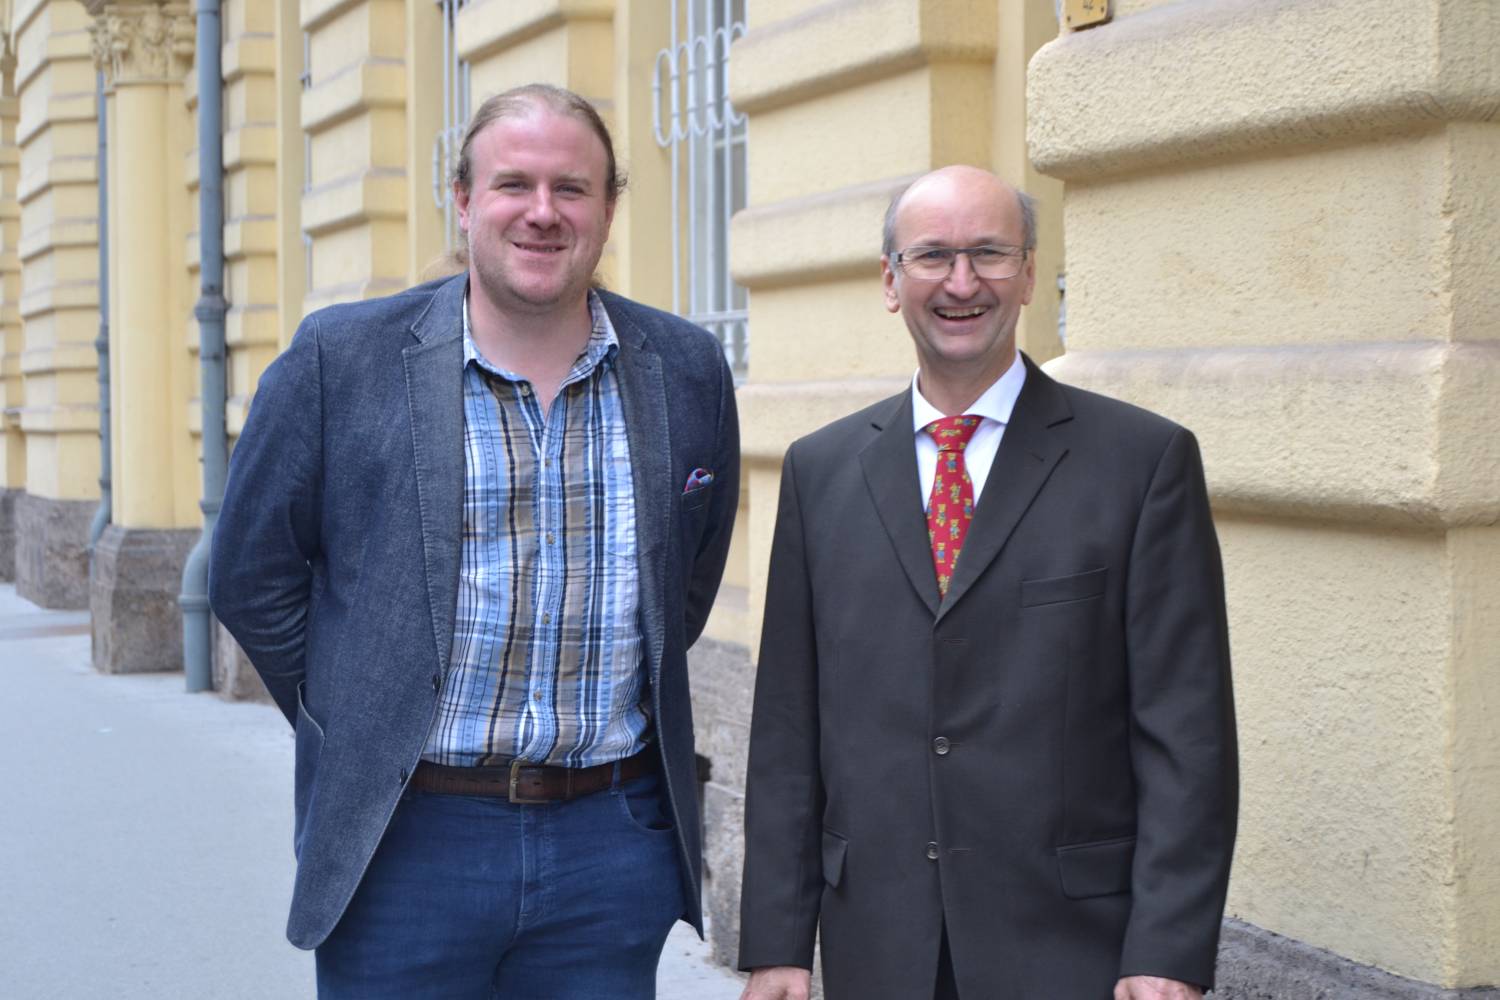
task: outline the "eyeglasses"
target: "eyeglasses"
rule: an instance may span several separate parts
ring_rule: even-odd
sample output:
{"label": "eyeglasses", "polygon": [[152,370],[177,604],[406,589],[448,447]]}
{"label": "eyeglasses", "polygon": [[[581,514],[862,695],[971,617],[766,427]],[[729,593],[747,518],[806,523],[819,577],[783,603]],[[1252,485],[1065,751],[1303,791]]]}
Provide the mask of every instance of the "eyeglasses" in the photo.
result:
{"label": "eyeglasses", "polygon": [[952,248],[936,246],[913,246],[891,255],[890,262],[909,277],[921,280],[944,280],[952,274],[958,255],[967,255],[974,273],[981,279],[998,280],[1014,277],[1020,272],[1029,252],[1026,248],[991,245],[983,245],[969,248]]}

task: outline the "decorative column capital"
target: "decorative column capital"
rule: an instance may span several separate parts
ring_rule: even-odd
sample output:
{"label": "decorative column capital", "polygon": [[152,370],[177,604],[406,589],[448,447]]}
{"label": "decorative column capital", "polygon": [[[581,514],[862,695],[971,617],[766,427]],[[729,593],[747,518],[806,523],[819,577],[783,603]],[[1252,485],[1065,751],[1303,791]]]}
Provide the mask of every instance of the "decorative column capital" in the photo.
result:
{"label": "decorative column capital", "polygon": [[93,56],[96,67],[105,73],[107,87],[125,84],[180,82],[192,65],[195,47],[195,21],[189,4],[180,0],[86,0],[86,6],[95,17],[91,30]]}

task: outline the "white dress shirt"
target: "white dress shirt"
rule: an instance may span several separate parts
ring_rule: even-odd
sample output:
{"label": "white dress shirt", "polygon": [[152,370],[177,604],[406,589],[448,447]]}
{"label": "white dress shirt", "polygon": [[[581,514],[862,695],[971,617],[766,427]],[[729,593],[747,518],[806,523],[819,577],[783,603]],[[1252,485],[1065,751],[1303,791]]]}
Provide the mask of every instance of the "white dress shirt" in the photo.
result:
{"label": "white dress shirt", "polygon": [[[1007,424],[1025,381],[1025,367],[1018,351],[1012,364],[964,413],[983,418],[964,451],[965,463],[972,485],[976,510]],[[937,443],[924,429],[929,423],[946,416],[925,399],[918,386],[918,377],[914,375],[911,388],[914,417],[915,447],[924,511],[930,499],[938,455]]]}

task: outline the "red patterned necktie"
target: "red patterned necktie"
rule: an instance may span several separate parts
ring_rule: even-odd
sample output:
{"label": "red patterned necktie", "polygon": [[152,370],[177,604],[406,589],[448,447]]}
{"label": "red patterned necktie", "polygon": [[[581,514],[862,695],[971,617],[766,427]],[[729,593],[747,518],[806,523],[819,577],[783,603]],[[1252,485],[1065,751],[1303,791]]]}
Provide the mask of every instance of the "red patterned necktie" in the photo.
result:
{"label": "red patterned necktie", "polygon": [[965,464],[964,451],[981,420],[978,416],[962,415],[941,418],[925,426],[923,430],[934,438],[939,452],[928,509],[928,533],[940,596],[945,596],[973,515],[974,498],[972,484]]}

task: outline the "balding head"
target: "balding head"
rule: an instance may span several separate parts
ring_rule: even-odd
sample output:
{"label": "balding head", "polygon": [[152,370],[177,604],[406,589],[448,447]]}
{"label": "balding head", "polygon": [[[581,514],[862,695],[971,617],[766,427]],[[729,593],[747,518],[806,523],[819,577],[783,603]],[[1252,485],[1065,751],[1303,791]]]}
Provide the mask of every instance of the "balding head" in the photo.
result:
{"label": "balding head", "polygon": [[[946,414],[960,413],[1014,363],[1016,329],[1021,309],[1030,302],[1035,282],[1035,262],[1029,248],[1035,237],[1028,231],[1029,202],[1017,190],[985,170],[955,165],[922,176],[895,200],[888,217],[886,243],[892,249],[882,257],[882,276],[886,308],[902,315],[918,351],[920,389],[926,399]],[[907,252],[922,247],[915,257]]]}
{"label": "balding head", "polygon": [[1021,222],[1022,248],[1029,251],[1035,248],[1036,238],[1035,199],[988,171],[967,165],[953,165],[929,172],[896,193],[888,204],[882,231],[882,254],[888,256],[900,246],[898,223],[902,208],[910,196],[921,193],[924,188],[936,187],[944,193],[967,199],[1012,199]]}

